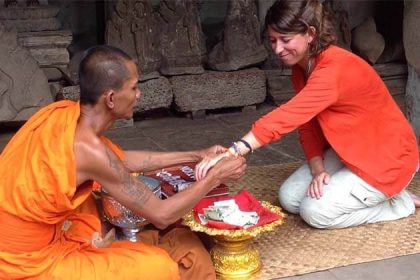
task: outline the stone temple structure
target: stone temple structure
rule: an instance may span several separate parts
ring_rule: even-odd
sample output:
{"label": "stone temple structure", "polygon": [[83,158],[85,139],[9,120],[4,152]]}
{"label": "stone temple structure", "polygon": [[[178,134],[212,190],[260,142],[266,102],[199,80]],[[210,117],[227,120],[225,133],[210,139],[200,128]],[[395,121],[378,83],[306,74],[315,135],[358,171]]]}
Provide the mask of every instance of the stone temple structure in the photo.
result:
{"label": "stone temple structure", "polygon": [[70,30],[62,30],[62,25],[58,18],[59,11],[59,7],[50,5],[47,0],[34,0],[30,1],[8,0],[4,0],[0,2],[0,21],[4,26],[6,30],[11,30],[16,32],[19,45],[24,47],[29,50],[30,54],[34,58],[45,74],[50,84],[53,96],[56,94],[58,86],[65,80],[70,56],[67,48],[70,44],[72,40],[72,34]]}
{"label": "stone temple structure", "polygon": [[[269,47],[263,29],[264,15],[274,0],[127,0],[101,1],[33,0],[0,0],[0,21],[3,25],[3,34],[15,34],[17,44],[10,43],[10,35],[0,37],[0,99],[0,121],[24,119],[36,108],[57,98],[78,99],[77,70],[80,52],[92,45],[106,43],[120,47],[136,59],[141,72],[139,86],[142,92],[141,101],[136,108],[136,116],[157,109],[189,113],[193,116],[204,116],[208,110],[235,107],[249,109],[269,100],[279,105],[293,97],[294,93],[290,80],[290,69],[279,64]],[[420,2],[415,0],[395,1],[371,1],[325,0],[322,4],[330,10],[334,20],[339,45],[354,52],[371,64],[381,77],[420,137],[420,66],[419,57]],[[33,90],[33,86],[45,83],[44,77],[53,91],[43,96],[44,89]],[[37,62],[31,66],[29,54]],[[71,57],[71,71],[66,70]],[[11,49],[19,50],[19,57]],[[24,47],[28,52],[20,53]],[[62,30],[64,25],[70,30]],[[13,29],[14,33],[5,32]]]}
{"label": "stone temple structure", "polygon": [[28,50],[18,44],[17,35],[15,32],[7,32],[4,25],[0,23],[0,116],[0,123],[9,122],[20,122],[26,120],[41,107],[47,105],[53,101],[46,77],[43,71],[39,68],[37,63]]}

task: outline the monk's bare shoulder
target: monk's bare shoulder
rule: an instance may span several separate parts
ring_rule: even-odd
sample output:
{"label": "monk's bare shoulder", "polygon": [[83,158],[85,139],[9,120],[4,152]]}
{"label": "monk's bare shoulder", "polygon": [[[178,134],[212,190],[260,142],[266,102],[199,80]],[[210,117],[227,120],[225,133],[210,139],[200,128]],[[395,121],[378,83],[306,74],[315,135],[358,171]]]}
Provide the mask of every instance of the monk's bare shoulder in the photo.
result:
{"label": "monk's bare shoulder", "polygon": [[148,202],[153,193],[142,183],[135,179],[130,174],[123,162],[118,157],[100,138],[85,131],[76,135],[74,143],[74,151],[76,160],[77,172],[77,182],[79,186],[87,180],[94,180],[100,183],[104,188],[122,201],[126,199],[131,200],[133,204],[139,206]]}
{"label": "monk's bare shoulder", "polygon": [[74,143],[74,154],[76,162],[77,183],[80,184],[88,180],[95,180],[96,173],[105,165],[108,160],[107,151],[106,145],[101,141],[101,139],[92,133],[85,132],[83,133],[76,133]]}

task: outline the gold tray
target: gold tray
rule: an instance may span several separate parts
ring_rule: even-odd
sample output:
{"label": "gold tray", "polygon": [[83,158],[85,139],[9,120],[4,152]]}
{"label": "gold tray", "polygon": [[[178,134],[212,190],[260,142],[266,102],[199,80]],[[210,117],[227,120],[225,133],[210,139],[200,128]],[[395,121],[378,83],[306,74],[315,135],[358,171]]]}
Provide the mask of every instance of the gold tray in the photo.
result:
{"label": "gold tray", "polygon": [[214,247],[209,251],[217,274],[221,279],[247,279],[252,275],[260,270],[262,265],[259,253],[252,245],[253,238],[265,232],[273,231],[275,227],[282,225],[286,216],[281,210],[281,208],[263,200],[261,203],[263,207],[279,215],[281,218],[273,222],[249,229],[232,230],[212,228],[202,225],[195,220],[193,209],[183,217],[183,224],[189,227],[193,231],[205,233],[213,238],[214,242]]}
{"label": "gold tray", "polygon": [[283,213],[281,208],[273,205],[266,201],[262,201],[261,203],[263,207],[277,214],[281,217],[280,219],[270,223],[257,227],[250,229],[232,230],[212,228],[206,226],[201,224],[195,220],[193,210],[192,210],[183,217],[183,224],[189,227],[193,231],[199,232],[203,232],[211,236],[223,236],[227,238],[240,239],[246,237],[255,237],[262,233],[272,231],[276,227],[284,223],[284,219],[287,215]]}

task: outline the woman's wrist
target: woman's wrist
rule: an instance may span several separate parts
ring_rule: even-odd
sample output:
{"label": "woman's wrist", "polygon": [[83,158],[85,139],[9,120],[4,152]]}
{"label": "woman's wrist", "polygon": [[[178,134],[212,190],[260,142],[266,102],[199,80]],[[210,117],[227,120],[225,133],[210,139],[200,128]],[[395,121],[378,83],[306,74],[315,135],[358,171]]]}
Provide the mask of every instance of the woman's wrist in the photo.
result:
{"label": "woman's wrist", "polygon": [[309,162],[309,165],[312,176],[313,175],[319,174],[325,171],[325,169],[322,157],[320,156],[315,156],[317,157],[313,157]]}
{"label": "woman's wrist", "polygon": [[244,156],[249,153],[251,152],[252,154],[253,150],[250,144],[246,141],[242,139],[241,139],[237,141],[232,143],[227,152],[231,155],[236,156]]}

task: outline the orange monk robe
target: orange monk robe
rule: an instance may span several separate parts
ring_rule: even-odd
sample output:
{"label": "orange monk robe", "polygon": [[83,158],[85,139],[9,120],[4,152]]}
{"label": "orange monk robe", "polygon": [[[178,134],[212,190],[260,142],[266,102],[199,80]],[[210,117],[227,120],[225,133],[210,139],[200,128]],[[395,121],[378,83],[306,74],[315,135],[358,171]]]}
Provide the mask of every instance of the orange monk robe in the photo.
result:
{"label": "orange monk robe", "polygon": [[[202,257],[205,248],[197,246],[198,239],[168,237],[170,245],[167,250],[178,257],[172,259],[165,250],[140,242],[116,241],[106,248],[96,248],[91,243],[93,232],[101,232],[101,225],[95,203],[91,193],[91,183],[76,188],[76,169],[73,148],[75,131],[80,112],[79,102],[61,101],[50,105],[40,110],[18,131],[5,148],[0,157],[0,279],[177,279],[181,278],[201,266],[193,262]],[[123,153],[105,137],[105,141],[120,157]],[[204,255],[203,264],[208,267],[209,257]],[[214,279],[214,273],[210,264],[210,273],[204,271]],[[196,279],[211,279],[204,276],[198,275]],[[172,234],[176,236],[187,236],[182,234]]]}

